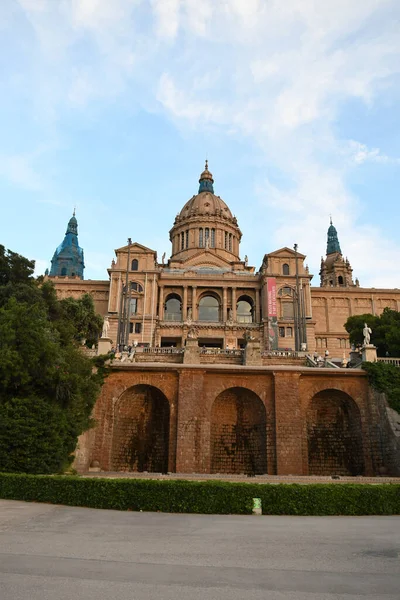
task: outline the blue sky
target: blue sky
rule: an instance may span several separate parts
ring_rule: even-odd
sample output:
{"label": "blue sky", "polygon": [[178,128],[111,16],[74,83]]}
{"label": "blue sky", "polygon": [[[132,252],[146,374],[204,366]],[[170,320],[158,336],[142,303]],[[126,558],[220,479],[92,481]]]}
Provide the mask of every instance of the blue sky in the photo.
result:
{"label": "blue sky", "polygon": [[62,238],[74,205],[77,211],[80,243],[86,254],[86,279],[105,279],[116,248],[125,244],[127,237],[170,255],[169,230],[180,207],[195,193],[206,155],[215,178],[215,189],[236,215],[243,233],[241,255],[258,268],[265,253],[297,242],[318,282],[320,256],[324,254],[330,213],[338,230],[342,251],[349,259],[362,286],[400,287],[399,195],[400,183],[400,2],[392,0],[153,0],[0,0],[0,144],[1,244],[37,261],[37,273],[43,273]]}

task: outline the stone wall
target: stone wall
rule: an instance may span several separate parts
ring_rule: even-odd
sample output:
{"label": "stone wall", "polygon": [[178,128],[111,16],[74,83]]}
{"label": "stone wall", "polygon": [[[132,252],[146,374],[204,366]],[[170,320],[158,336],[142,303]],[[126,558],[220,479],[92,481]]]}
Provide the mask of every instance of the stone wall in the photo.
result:
{"label": "stone wall", "polygon": [[89,462],[98,461],[102,469],[163,471],[187,473],[222,473],[319,475],[379,475],[384,468],[388,474],[393,473],[395,460],[392,456],[378,399],[371,393],[365,372],[359,370],[272,366],[145,364],[116,365],[106,381],[94,411],[97,426],[92,435],[80,440],[80,454]]}

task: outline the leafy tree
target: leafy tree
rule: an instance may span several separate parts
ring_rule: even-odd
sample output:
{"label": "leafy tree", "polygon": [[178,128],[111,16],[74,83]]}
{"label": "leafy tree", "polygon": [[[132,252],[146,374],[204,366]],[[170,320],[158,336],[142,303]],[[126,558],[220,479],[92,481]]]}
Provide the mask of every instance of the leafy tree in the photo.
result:
{"label": "leafy tree", "polygon": [[363,334],[364,322],[372,329],[371,341],[377,348],[377,352],[379,356],[384,356],[388,353],[392,356],[400,356],[400,312],[385,308],[381,316],[366,314],[349,317],[344,325],[349,335],[351,344],[362,345],[363,341]]}
{"label": "leafy tree", "polygon": [[394,365],[388,364],[384,362],[378,362],[374,363],[370,362],[363,363],[363,369],[367,371],[370,384],[379,392],[385,392],[389,405],[395,410],[400,413],[400,369]]}
{"label": "leafy tree", "polygon": [[48,282],[41,284],[32,278],[33,262],[0,247],[0,470],[44,473],[57,471],[69,463],[79,435],[91,426],[91,412],[101,387],[106,372],[98,357],[96,363],[100,368],[94,370],[94,363],[84,355],[78,343],[83,337],[92,343],[98,338],[102,324],[102,318],[95,313],[92,298],[88,295],[79,300],[69,299],[58,301],[53,284]]}

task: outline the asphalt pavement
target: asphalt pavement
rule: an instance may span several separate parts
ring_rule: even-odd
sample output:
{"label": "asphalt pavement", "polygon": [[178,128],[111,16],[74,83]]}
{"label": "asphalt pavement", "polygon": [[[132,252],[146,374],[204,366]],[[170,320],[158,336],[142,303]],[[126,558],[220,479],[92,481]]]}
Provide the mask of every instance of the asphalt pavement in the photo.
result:
{"label": "asphalt pavement", "polygon": [[68,507],[0,500],[0,600],[7,600],[228,600],[400,600],[400,517],[307,517],[191,515],[124,512]]}

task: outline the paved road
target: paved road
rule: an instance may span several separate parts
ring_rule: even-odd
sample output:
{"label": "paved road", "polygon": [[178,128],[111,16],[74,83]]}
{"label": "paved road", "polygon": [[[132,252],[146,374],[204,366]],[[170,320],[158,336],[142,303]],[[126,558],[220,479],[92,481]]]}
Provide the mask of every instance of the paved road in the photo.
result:
{"label": "paved road", "polygon": [[0,502],[0,600],[7,600],[322,600],[400,600],[400,517],[284,517],[177,515],[109,511],[4,501]]}

